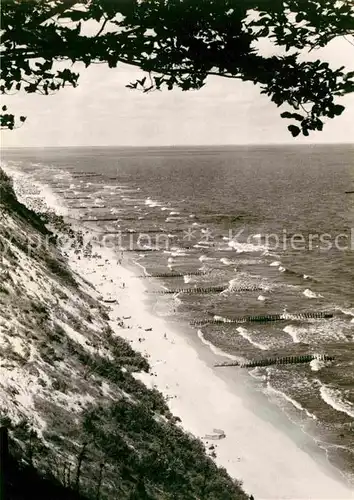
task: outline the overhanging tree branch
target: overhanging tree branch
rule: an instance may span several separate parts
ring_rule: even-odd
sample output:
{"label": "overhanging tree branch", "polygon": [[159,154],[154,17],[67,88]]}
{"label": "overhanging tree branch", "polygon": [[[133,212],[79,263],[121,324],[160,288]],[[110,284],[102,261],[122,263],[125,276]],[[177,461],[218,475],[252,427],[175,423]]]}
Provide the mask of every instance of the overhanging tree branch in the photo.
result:
{"label": "overhanging tree branch", "polygon": [[[126,86],[145,91],[179,88],[185,91],[202,88],[208,75],[254,82],[278,106],[299,109],[300,105],[307,104],[305,114],[284,112],[280,116],[300,122],[288,127],[292,135],[307,134],[312,130],[323,130],[323,118],[332,118],[342,112],[344,107],[334,102],[334,98],[354,91],[354,72],[345,72],[344,68],[333,69],[324,61],[303,62],[300,57],[302,51],[322,47],[338,36],[345,36],[354,32],[354,3],[348,1],[336,2],[331,0],[208,0],[101,0],[25,0],[8,0],[2,8],[2,40],[1,93],[23,89],[19,84],[23,78],[30,82],[23,90],[48,94],[68,85],[77,86],[78,76],[71,68],[76,61],[88,65],[104,62],[114,69],[121,62],[138,67],[152,77],[148,80],[138,80]],[[270,39],[274,45],[285,49],[289,56],[264,57],[256,47],[262,39]],[[95,35],[82,35],[80,29],[88,20],[101,24]],[[68,68],[60,72],[54,69],[57,61],[68,63]],[[104,32],[109,21],[115,28]],[[62,19],[71,20],[69,24],[61,24]]]}

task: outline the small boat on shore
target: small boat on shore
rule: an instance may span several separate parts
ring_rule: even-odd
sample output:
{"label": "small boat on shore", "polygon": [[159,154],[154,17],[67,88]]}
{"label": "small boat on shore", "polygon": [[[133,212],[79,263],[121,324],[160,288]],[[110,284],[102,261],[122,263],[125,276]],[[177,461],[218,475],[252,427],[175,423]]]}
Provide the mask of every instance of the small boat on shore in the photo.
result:
{"label": "small boat on shore", "polygon": [[224,439],[226,436],[225,432],[223,430],[219,429],[213,429],[213,433],[204,435],[204,439],[208,439],[217,440]]}

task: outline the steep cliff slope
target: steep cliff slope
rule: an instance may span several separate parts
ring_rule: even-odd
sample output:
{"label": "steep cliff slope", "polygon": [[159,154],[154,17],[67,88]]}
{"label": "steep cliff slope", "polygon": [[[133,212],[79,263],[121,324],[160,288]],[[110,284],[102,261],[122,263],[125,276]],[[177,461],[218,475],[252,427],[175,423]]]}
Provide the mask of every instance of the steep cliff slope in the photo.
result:
{"label": "steep cliff slope", "polygon": [[[3,427],[9,428],[10,450],[18,464],[17,480],[23,474],[24,486],[28,478],[28,468],[60,486],[95,499],[247,499],[240,486],[234,481],[208,457],[202,443],[185,433],[170,412],[162,395],[154,389],[149,389],[137,378],[140,371],[150,373],[148,361],[110,328],[107,306],[99,298],[97,292],[81,277],[72,273],[56,244],[56,237],[47,227],[58,226],[58,218],[37,214],[18,202],[12,188],[10,179],[0,169],[0,357],[0,409]],[[8,487],[12,492],[14,475],[9,474]]]}

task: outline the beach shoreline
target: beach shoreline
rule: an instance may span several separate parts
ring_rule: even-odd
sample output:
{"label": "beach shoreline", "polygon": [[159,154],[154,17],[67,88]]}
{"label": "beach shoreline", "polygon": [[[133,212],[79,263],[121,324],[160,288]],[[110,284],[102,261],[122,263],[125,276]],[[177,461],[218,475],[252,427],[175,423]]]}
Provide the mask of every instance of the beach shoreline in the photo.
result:
{"label": "beach shoreline", "polygon": [[[206,435],[212,435],[215,428],[223,430],[226,437],[219,440],[207,439],[207,448],[214,444],[217,464],[226,468],[231,476],[243,482],[244,490],[258,499],[323,499],[348,500],[353,497],[353,489],[345,485],[338,470],[320,458],[321,452],[309,455],[309,449],[315,450],[303,433],[301,441],[288,435],[289,427],[295,427],[279,409],[273,408],[264,395],[251,393],[250,383],[246,385],[247,376],[238,369],[213,369],[213,363],[227,359],[227,354],[213,353],[208,345],[202,343],[192,328],[173,324],[154,314],[144,280],[138,278],[132,267],[132,263],[120,265],[111,250],[94,248],[94,252],[102,254],[100,258],[87,257],[68,250],[68,264],[73,270],[92,284],[95,296],[100,298],[109,309],[110,325],[115,333],[131,342],[132,347],[146,355],[151,366],[151,374],[139,373],[139,378],[150,387],[155,387],[165,395],[172,413],[180,418],[182,427],[201,439]],[[47,188],[44,194],[47,205],[55,210],[59,209],[58,201]]]}

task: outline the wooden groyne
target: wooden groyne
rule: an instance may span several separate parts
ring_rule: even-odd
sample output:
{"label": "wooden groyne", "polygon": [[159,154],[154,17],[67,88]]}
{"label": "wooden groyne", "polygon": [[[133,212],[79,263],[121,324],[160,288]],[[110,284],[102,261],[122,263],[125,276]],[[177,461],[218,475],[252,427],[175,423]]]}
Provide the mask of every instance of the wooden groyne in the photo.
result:
{"label": "wooden groyne", "polygon": [[[99,205],[101,206],[93,205],[70,205],[69,208],[72,209],[103,209],[108,208],[104,205]],[[79,220],[83,220],[85,219],[81,219]],[[98,219],[93,219],[96,220]]]}
{"label": "wooden groyne", "polygon": [[252,360],[248,362],[244,363],[240,363],[236,361],[219,363],[215,364],[214,367],[230,367],[237,366],[243,368],[247,368],[264,367],[274,365],[280,365],[295,364],[308,363],[314,360],[327,361],[333,361],[335,357],[327,355],[302,355],[300,356],[292,356],[271,358],[267,358],[259,360]]}
{"label": "wooden groyne", "polygon": [[86,199],[93,200],[93,197],[91,196],[75,196],[67,197],[69,196],[64,196],[64,199],[68,200],[72,200],[77,201],[77,200]]}
{"label": "wooden groyne", "polygon": [[142,275],[136,277],[138,278],[182,278],[185,276],[203,276],[207,274],[207,272],[205,271],[195,271],[197,272],[185,273],[186,274],[178,273],[165,273],[146,275]]}
{"label": "wooden groyne", "polygon": [[327,319],[333,317],[333,313],[329,312],[307,312],[305,313],[283,314],[264,315],[248,316],[244,316],[236,318],[230,319],[214,319],[196,320],[190,323],[197,326],[199,325],[216,324],[216,325],[223,324],[241,324],[251,322],[256,322],[263,323],[267,322],[284,321],[294,320],[315,319]]}
{"label": "wooden groyne", "polygon": [[221,292],[225,290],[225,286],[216,286],[218,287],[213,287],[203,288],[199,287],[191,288],[179,288],[167,290],[163,290],[153,291],[153,293],[162,294],[177,294],[181,293],[190,294],[200,294],[217,293]]}
{"label": "wooden groyne", "polygon": [[[81,221],[86,222],[110,222],[117,221],[118,217],[96,218],[94,219],[83,219],[85,218],[80,219]],[[106,206],[97,206],[99,207],[94,207],[97,208],[106,208]],[[80,208],[82,208],[81,206]]]}
{"label": "wooden groyne", "polygon": [[[190,294],[208,294],[219,293],[231,290],[224,286],[218,286],[203,288],[204,287],[184,288],[180,288],[168,290],[161,290],[152,292],[152,293],[167,294],[177,294],[181,293]],[[234,292],[247,292],[256,290],[258,288],[252,287],[240,287],[231,289]]]}
{"label": "wooden groyne", "polygon": [[262,291],[263,289],[264,288],[258,285],[250,285],[246,287],[241,287],[233,286],[228,288],[229,291],[231,292],[256,291]]}
{"label": "wooden groyne", "polygon": [[168,237],[167,233],[163,230],[146,230],[143,232],[139,232],[138,230],[134,229],[135,230],[131,230],[111,231],[105,231],[101,234],[110,235],[116,235],[114,234],[122,235],[139,234],[139,236],[142,240],[145,234],[151,234],[162,235],[166,237]]}
{"label": "wooden groyne", "polygon": [[163,249],[157,248],[127,248],[121,247],[123,248],[119,249],[125,252],[135,252],[139,253],[144,252],[144,253],[149,252],[161,251]]}
{"label": "wooden groyne", "polygon": [[317,311],[319,312],[314,312],[294,313],[284,313],[283,315],[284,319],[289,319],[287,320],[296,319],[294,320],[301,319],[299,320],[308,319],[314,319],[331,318],[334,316],[333,312],[327,312]]}
{"label": "wooden groyne", "polygon": [[73,178],[88,177],[102,177],[102,175],[101,173],[83,172],[76,172],[78,173],[73,173],[72,176]]}

